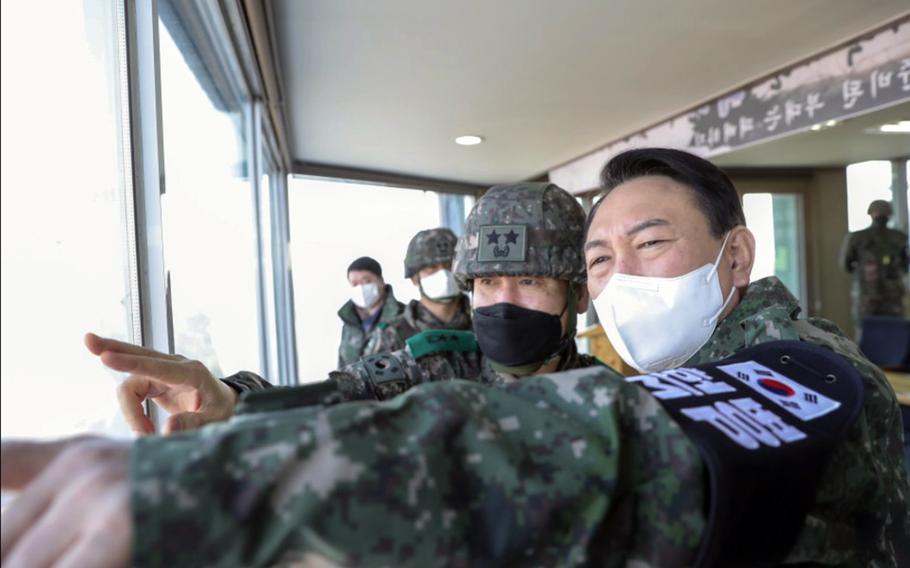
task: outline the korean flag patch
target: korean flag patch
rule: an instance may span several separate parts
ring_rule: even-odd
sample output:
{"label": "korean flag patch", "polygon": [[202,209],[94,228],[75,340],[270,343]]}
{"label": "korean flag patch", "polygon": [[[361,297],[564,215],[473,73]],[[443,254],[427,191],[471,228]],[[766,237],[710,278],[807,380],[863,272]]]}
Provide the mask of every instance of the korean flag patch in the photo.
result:
{"label": "korean flag patch", "polygon": [[809,421],[829,413],[841,406],[840,402],[831,399],[781,374],[753,361],[718,366],[716,367],[774,403],[802,421]]}

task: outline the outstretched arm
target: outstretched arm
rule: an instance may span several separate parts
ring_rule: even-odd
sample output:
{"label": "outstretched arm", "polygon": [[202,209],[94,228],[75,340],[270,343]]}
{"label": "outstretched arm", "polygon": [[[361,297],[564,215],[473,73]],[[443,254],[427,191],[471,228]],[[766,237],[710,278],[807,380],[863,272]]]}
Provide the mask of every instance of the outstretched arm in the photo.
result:
{"label": "outstretched arm", "polygon": [[340,565],[432,565],[444,560],[451,565],[570,563],[602,555],[607,566],[632,558],[663,564],[691,562],[700,535],[703,498],[701,461],[694,447],[647,393],[601,369],[586,369],[551,377],[536,377],[502,390],[460,380],[424,385],[392,400],[248,415],[188,435],[140,440],[133,455],[132,471],[136,557],[148,565],[174,566],[199,564],[256,566],[321,558]]}

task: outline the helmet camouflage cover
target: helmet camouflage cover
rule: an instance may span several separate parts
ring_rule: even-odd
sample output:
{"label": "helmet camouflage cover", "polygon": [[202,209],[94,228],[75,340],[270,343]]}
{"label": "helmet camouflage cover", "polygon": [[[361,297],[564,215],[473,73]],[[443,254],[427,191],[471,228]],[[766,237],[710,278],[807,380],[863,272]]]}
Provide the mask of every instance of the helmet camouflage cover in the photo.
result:
{"label": "helmet camouflage cover", "polygon": [[485,276],[510,276],[527,275],[546,276],[581,283],[587,281],[582,250],[584,236],[585,212],[574,197],[554,184],[525,182],[493,187],[478,200],[465,222],[464,234],[459,240],[455,253],[454,273],[456,278],[464,288],[469,289],[474,278]]}
{"label": "helmet camouflage cover", "polygon": [[423,268],[442,263],[449,263],[453,260],[455,246],[457,238],[453,232],[446,228],[431,229],[419,231],[410,241],[405,259],[405,278],[409,278],[416,274]]}

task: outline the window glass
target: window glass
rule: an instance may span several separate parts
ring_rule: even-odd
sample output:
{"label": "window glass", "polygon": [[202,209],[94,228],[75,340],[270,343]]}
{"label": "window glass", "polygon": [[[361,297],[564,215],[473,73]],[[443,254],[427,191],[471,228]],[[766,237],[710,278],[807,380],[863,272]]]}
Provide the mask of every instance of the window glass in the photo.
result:
{"label": "window glass", "polygon": [[847,165],[848,219],[848,230],[852,232],[866,228],[871,224],[871,219],[867,212],[869,204],[875,200],[880,200],[892,201],[892,166],[890,161],[876,160]]}
{"label": "window glass", "polygon": [[273,249],[272,228],[271,188],[269,175],[265,174],[261,176],[260,187],[259,211],[260,221],[260,230],[262,247],[260,253],[263,282],[263,324],[265,335],[266,365],[263,371],[276,385],[279,381],[278,355],[275,292],[272,253]]}
{"label": "window glass", "polygon": [[798,299],[805,300],[805,287],[803,269],[801,196],[794,194],[748,193],[743,196],[743,206],[747,225],[756,238],[756,251],[751,277],[753,281],[769,276],[777,276]]}
{"label": "window glass", "polygon": [[371,256],[380,263],[386,283],[392,285],[396,298],[405,303],[418,297],[418,290],[404,275],[404,258],[409,240],[420,230],[441,226],[438,194],[415,190],[292,177],[289,182],[290,251],[293,269],[299,380],[305,382],[323,380],[336,366],[342,326],[336,311],[349,299],[351,290],[346,278],[346,269],[351,262],[361,256]]}
{"label": "window glass", "polygon": [[[198,58],[185,57],[183,52],[191,46],[178,46],[167,27],[159,25],[163,143],[166,193],[162,197],[164,246],[166,267],[169,273],[176,352],[203,361],[217,377],[241,370],[261,371],[258,337],[255,219],[251,186],[247,177],[242,129],[243,115],[239,106],[220,100],[214,102],[200,84]],[[187,60],[196,63],[192,69]]]}
{"label": "window glass", "polygon": [[128,341],[135,341],[129,265],[126,238],[126,205],[129,175],[125,169],[123,114],[126,105],[121,88],[125,62],[119,49],[122,29],[116,1],[56,2],[52,10],[38,2],[3,2],[0,6],[2,138],[3,166],[0,170],[2,231],[2,327],[0,418],[2,436],[55,437],[81,432],[129,435],[118,411],[115,390],[119,375],[106,369],[83,346],[83,333],[90,331]]}

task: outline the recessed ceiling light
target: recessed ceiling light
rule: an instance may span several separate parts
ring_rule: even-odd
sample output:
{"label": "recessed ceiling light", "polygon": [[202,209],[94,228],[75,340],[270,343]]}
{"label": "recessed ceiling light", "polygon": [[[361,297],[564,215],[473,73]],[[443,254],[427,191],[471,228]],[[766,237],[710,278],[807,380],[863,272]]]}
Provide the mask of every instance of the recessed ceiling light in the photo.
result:
{"label": "recessed ceiling light", "polygon": [[484,138],[480,136],[476,135],[465,135],[455,138],[456,145],[457,144],[465,146],[470,146],[477,145],[483,142]]}
{"label": "recessed ceiling light", "polygon": [[816,124],[812,126],[811,125],[810,130],[814,131],[818,131],[822,129],[824,125],[820,124]]}
{"label": "recessed ceiling light", "polygon": [[825,124],[826,127],[832,127],[838,124],[838,122],[839,121],[831,119],[833,120],[828,120]]}
{"label": "recessed ceiling light", "polygon": [[910,120],[903,120],[895,123],[885,124],[880,126],[878,131],[885,133],[910,133]]}

